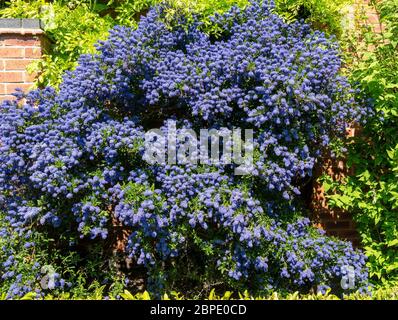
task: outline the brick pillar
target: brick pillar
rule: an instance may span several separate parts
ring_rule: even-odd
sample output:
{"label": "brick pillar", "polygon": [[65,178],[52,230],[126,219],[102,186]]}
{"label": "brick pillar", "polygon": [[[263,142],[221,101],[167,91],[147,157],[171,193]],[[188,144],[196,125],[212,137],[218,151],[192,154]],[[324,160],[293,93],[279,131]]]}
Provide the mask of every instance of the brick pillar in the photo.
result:
{"label": "brick pillar", "polygon": [[15,99],[12,95],[16,88],[20,88],[25,91],[31,88],[36,75],[28,73],[26,69],[29,64],[36,60],[40,59],[46,46],[47,40],[41,27],[40,19],[0,19],[0,102],[9,99]]}
{"label": "brick pillar", "polygon": [[[351,214],[348,212],[338,208],[330,208],[327,203],[327,199],[325,195],[325,191],[321,182],[316,179],[326,173],[336,181],[341,181],[344,177],[355,174],[353,168],[348,169],[344,158],[333,159],[324,157],[315,168],[314,173],[314,180],[310,207],[312,214],[312,222],[318,227],[326,231],[326,235],[334,236],[351,242],[356,247],[360,246],[360,236],[356,228],[356,225]],[[351,128],[347,135],[352,137],[358,134],[358,128]]]}
{"label": "brick pillar", "polygon": [[361,6],[366,18],[366,22],[365,20],[364,23],[372,27],[372,30],[376,33],[380,33],[384,31],[384,27],[382,23],[380,21],[379,13],[374,5],[380,1],[362,0],[360,1],[358,0],[358,6]]}
{"label": "brick pillar", "polygon": [[[336,181],[340,181],[346,176],[355,174],[355,168],[347,169],[345,159],[336,159],[324,158],[314,171],[314,180],[310,207],[312,214],[312,220],[316,226],[326,231],[327,235],[332,235],[352,242],[354,246],[360,246],[360,237],[351,213],[345,211],[337,208],[333,209],[328,206],[324,190],[321,183],[316,179],[325,173],[332,177]],[[347,27],[351,29],[356,27],[360,28],[366,26],[371,27],[373,32],[378,33],[384,31],[384,26],[380,23],[379,14],[374,5],[375,1],[365,0],[357,0],[349,9],[347,13],[347,19],[346,23]],[[360,128],[351,128],[348,133],[348,136],[356,136],[360,134]],[[373,48],[367,46],[365,51],[373,50]],[[355,15],[355,11],[359,15],[358,20]],[[363,41],[363,39],[358,38],[357,41]]]}

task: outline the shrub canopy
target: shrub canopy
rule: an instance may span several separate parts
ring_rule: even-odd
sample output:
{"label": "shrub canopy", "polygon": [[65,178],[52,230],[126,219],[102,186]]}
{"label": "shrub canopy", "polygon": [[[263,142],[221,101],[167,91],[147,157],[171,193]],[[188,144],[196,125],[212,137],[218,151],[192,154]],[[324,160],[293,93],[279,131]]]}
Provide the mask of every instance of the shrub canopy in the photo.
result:
{"label": "shrub canopy", "polygon": [[[273,289],[307,290],[315,285],[336,286],[352,266],[359,286],[366,281],[365,257],[348,243],[330,238],[310,226],[308,219],[299,217],[301,190],[322,150],[335,138],[344,135],[348,122],[361,121],[367,110],[355,102],[355,92],[339,74],[340,62],[338,47],[335,41],[301,23],[288,24],[272,12],[268,3],[254,1],[245,9],[232,8],[228,13],[214,17],[213,22],[222,27],[224,33],[220,39],[214,39],[199,31],[198,23],[186,24],[182,16],[172,29],[162,21],[163,7],[153,8],[134,30],[124,27],[114,27],[108,40],[98,44],[98,55],[83,55],[75,71],[67,73],[58,91],[48,88],[20,96],[18,101],[4,103],[0,110],[0,207],[8,224],[1,235],[15,240],[23,234],[28,242],[39,232],[57,232],[60,236],[55,247],[76,250],[89,239],[103,243],[104,251],[108,242],[114,242],[114,228],[121,224],[129,233],[125,253],[138,264],[144,265],[148,273],[148,286],[154,293],[166,289],[219,285],[262,292]],[[254,128],[255,156],[254,169],[249,176],[234,176],[234,165],[152,165],[143,160],[145,130],[164,125],[175,118],[180,128]],[[14,255],[11,240],[0,256],[9,262],[1,267],[3,278],[14,283],[11,297],[35,288],[35,282],[23,287]],[[63,287],[65,280],[55,282]]]}

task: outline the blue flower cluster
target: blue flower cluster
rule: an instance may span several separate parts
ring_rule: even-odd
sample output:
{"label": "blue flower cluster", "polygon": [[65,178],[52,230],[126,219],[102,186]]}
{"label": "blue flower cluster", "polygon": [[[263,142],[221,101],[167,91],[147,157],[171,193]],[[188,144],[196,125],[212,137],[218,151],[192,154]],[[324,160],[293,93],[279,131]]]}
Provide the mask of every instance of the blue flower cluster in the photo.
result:
{"label": "blue flower cluster", "polygon": [[0,290],[3,291],[6,287],[7,298],[21,297],[28,293],[36,292],[38,297],[43,295],[42,286],[46,285],[50,289],[63,290],[68,288],[72,285],[60,276],[60,274],[54,271],[49,279],[47,271],[42,270],[42,265],[36,261],[35,255],[39,255],[36,246],[36,241],[43,241],[37,233],[27,229],[23,230],[11,226],[4,216],[0,214]]}
{"label": "blue flower cluster", "polygon": [[[191,277],[187,269],[196,258],[203,265],[194,272],[206,273],[203,269],[212,268],[231,286],[245,285],[262,290],[269,288],[306,288],[319,284],[329,285],[339,280],[346,265],[352,266],[359,283],[365,283],[367,276],[363,255],[352,248],[350,244],[328,238],[313,230],[305,218],[289,224],[278,221],[278,214],[293,209],[300,194],[300,179],[310,176],[316,159],[333,138],[343,134],[348,123],[361,120],[367,111],[354,100],[355,93],[338,73],[340,66],[338,47],[334,41],[300,23],[288,24],[272,12],[270,4],[255,0],[245,10],[233,9],[222,16],[214,16],[214,22],[223,26],[225,34],[218,40],[201,32],[198,23],[170,28],[162,21],[163,7],[153,8],[134,30],[120,26],[111,30],[109,39],[98,44],[98,54],[81,56],[77,69],[66,74],[58,92],[51,88],[33,91],[25,96],[18,92],[16,101],[3,103],[0,110],[0,207],[10,228],[22,238],[28,233],[45,228],[58,230],[71,239],[107,239],[115,224],[123,224],[130,233],[125,253],[147,268],[152,283],[173,283],[172,276]],[[174,118],[183,119],[184,125],[194,129],[232,127],[255,129],[255,167],[250,177],[233,176],[233,166],[177,165],[151,165],[143,160],[145,131]],[[0,261],[0,274],[7,278],[18,277],[11,270],[13,252],[7,247],[6,261]],[[38,245],[28,237],[28,247]],[[10,297],[21,292],[12,287]],[[186,264],[175,263],[179,259],[192,261]],[[14,285],[22,285],[17,278]]]}

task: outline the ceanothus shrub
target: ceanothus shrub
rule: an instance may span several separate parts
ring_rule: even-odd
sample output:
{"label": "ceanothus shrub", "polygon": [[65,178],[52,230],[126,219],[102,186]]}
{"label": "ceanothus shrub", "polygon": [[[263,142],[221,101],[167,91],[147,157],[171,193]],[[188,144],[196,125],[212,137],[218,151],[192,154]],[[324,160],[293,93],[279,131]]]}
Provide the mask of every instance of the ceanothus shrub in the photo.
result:
{"label": "ceanothus shrub", "polygon": [[[366,283],[365,257],[348,243],[330,238],[310,226],[308,219],[299,217],[302,181],[311,176],[313,167],[321,152],[335,139],[343,135],[349,122],[362,120],[367,111],[354,100],[355,93],[344,78],[339,75],[340,61],[338,47],[335,41],[301,23],[288,24],[271,12],[272,5],[254,0],[245,10],[234,9],[212,20],[226,30],[221,38],[215,39],[201,32],[199,23],[186,25],[183,18],[172,28],[162,22],[162,6],[152,9],[135,30],[115,26],[107,40],[98,44],[98,55],[83,55],[76,70],[66,74],[58,92],[51,88],[33,91],[26,95],[18,93],[18,100],[3,103],[0,112],[0,208],[9,227],[1,230],[1,237],[7,237],[11,231],[29,243],[37,230],[56,230],[74,251],[79,241],[102,241],[108,239],[115,224],[121,224],[130,232],[124,253],[148,271],[147,285],[153,292],[220,285],[228,288],[263,292],[276,289],[305,291],[315,286],[337,286],[349,267],[354,267],[357,287]],[[254,128],[255,158],[254,168],[250,176],[234,176],[233,165],[152,165],[143,160],[145,131],[162,126],[170,119],[178,119],[179,128]],[[36,283],[21,285],[12,247],[3,246],[1,277],[13,283],[10,297],[38,288]]]}

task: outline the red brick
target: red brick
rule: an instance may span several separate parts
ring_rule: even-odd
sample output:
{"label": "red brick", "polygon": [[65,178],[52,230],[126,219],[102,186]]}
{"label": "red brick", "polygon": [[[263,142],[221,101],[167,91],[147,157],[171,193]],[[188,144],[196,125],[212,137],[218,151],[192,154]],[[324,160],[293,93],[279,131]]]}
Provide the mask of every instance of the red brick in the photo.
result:
{"label": "red brick", "polygon": [[357,231],[352,229],[353,230],[342,230],[338,231],[338,233],[341,238],[350,239],[358,238],[358,233]]}
{"label": "red brick", "polygon": [[25,72],[24,75],[24,82],[32,82],[36,79],[37,75],[38,74],[34,72],[32,73]]}
{"label": "red brick", "polygon": [[27,66],[33,62],[35,60],[31,59],[11,59],[9,60],[3,60],[5,65],[5,70],[25,70]]}
{"label": "red brick", "polygon": [[11,94],[15,92],[15,89],[19,88],[26,92],[30,90],[33,84],[31,83],[15,83],[13,84],[6,84],[6,94]]}
{"label": "red brick", "polygon": [[338,231],[325,230],[327,235],[329,236],[333,236],[338,237],[339,235]]}
{"label": "red brick", "polygon": [[359,248],[361,247],[361,243],[359,239],[360,238],[354,238],[356,239],[352,239],[351,242],[354,248]]}
{"label": "red brick", "polygon": [[373,26],[373,31],[376,33],[381,33],[383,30],[384,32],[384,30],[383,26],[381,26],[378,24],[377,24]]}
{"label": "red brick", "polygon": [[317,216],[320,220],[324,222],[329,221],[350,220],[352,216],[351,215],[351,214],[347,212],[342,210],[332,209],[325,207],[320,207],[317,213]]}
{"label": "red brick", "polygon": [[0,36],[0,43],[4,46],[40,46],[41,42],[39,37],[30,35],[19,35],[9,34],[5,34]]}
{"label": "red brick", "polygon": [[15,98],[14,96],[10,95],[0,95],[0,102],[2,102],[6,100],[14,100]]}
{"label": "red brick", "polygon": [[369,23],[374,24],[379,24],[379,18],[377,14],[373,13],[369,13],[367,14]]}
{"label": "red brick", "polygon": [[351,226],[350,221],[330,221],[325,223],[325,228],[331,230],[335,230],[350,229]]}
{"label": "red brick", "polygon": [[6,88],[5,84],[0,84],[0,95],[2,95],[6,94]]}
{"label": "red brick", "polygon": [[31,47],[26,47],[25,50],[25,57],[28,58],[40,58],[42,54],[42,49],[39,47],[35,47],[29,48]]}
{"label": "red brick", "polygon": [[25,49],[23,48],[5,47],[0,47],[0,57],[3,58],[20,58],[24,57],[25,53]]}
{"label": "red brick", "polygon": [[12,71],[8,72],[0,72],[0,82],[4,83],[9,82],[13,83],[18,82],[22,82],[24,81],[24,77],[23,72],[19,71],[20,72],[15,72]]}

